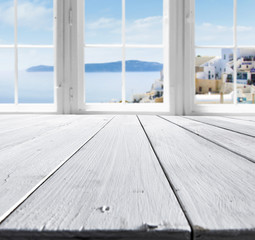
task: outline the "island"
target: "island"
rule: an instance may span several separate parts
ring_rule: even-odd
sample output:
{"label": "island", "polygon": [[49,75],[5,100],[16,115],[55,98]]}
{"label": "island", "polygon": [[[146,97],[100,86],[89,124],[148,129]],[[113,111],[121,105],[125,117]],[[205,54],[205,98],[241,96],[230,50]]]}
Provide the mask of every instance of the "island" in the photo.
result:
{"label": "island", "polygon": [[[126,62],[126,71],[129,72],[158,72],[162,70],[163,68],[163,64],[156,62],[150,62],[135,60],[129,60],[127,61]],[[122,62],[120,61],[115,61],[117,62],[99,63],[93,63],[85,64],[85,72],[121,72],[122,70]],[[32,66],[25,71],[30,72],[53,72],[54,70],[54,66],[40,65],[38,66]]]}

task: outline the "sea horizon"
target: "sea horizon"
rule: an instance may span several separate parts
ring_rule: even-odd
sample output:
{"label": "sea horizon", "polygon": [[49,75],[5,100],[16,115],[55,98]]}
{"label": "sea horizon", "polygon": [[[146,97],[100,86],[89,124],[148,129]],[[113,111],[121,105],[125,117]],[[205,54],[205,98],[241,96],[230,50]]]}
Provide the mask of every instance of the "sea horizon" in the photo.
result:
{"label": "sea horizon", "polygon": [[[29,104],[30,103],[50,104],[54,103],[54,72],[27,72],[24,70],[19,71],[19,103]],[[87,103],[97,103],[118,102],[122,100],[121,91],[121,82],[122,84],[121,72],[85,72],[85,87],[86,85],[85,97]],[[131,102],[134,94],[144,94],[150,91],[151,87],[155,80],[160,79],[160,72],[153,71],[151,72],[147,71],[145,72],[126,72],[126,100]],[[0,82],[0,103],[14,103],[14,73],[11,71],[1,72],[2,78]]]}

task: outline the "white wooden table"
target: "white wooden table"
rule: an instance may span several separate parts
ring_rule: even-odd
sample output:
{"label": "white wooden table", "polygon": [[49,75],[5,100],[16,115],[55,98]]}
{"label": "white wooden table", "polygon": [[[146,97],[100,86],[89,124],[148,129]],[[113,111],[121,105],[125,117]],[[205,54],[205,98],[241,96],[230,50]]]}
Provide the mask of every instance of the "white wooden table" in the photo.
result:
{"label": "white wooden table", "polygon": [[114,116],[100,115],[96,116],[24,115],[0,115],[0,239],[125,239],[212,240],[255,240],[255,117],[202,117],[130,116]]}

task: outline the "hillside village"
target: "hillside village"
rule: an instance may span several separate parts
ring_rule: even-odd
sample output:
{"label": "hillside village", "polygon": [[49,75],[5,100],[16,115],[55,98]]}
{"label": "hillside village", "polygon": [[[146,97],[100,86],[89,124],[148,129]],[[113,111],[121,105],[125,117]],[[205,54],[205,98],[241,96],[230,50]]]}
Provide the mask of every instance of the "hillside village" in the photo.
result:
{"label": "hillside village", "polygon": [[[197,56],[195,63],[195,69],[196,103],[233,103],[234,93],[234,69],[233,50],[225,48],[221,52],[221,57],[217,56]],[[254,103],[255,85],[255,49],[245,48],[237,50],[237,103]]]}
{"label": "hillside village", "polygon": [[[195,61],[195,103],[200,104],[207,103],[211,104],[234,103],[234,68],[233,49],[223,48],[221,52],[221,56],[196,56]],[[247,48],[243,48],[237,50],[237,103],[255,103],[255,49]],[[159,79],[155,80],[151,88],[148,92],[140,94],[133,94],[133,103],[158,103],[163,102],[163,93],[164,87],[163,78],[163,72],[161,71]]]}
{"label": "hillside village", "polygon": [[163,103],[164,84],[164,80],[163,71],[162,69],[160,72],[160,78],[155,80],[151,87],[151,88],[148,92],[140,94],[134,94],[133,97],[133,103]]}

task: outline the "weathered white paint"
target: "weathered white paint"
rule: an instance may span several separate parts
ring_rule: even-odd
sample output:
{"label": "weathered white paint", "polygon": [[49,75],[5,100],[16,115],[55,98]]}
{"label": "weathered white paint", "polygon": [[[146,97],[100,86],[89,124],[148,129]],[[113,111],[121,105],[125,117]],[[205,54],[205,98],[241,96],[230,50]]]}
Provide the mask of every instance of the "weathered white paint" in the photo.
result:
{"label": "weathered white paint", "polygon": [[249,122],[236,119],[232,119],[228,118],[228,119],[223,117],[213,116],[207,117],[209,116],[199,116],[201,117],[195,116],[187,116],[186,118],[190,119],[204,123],[215,126],[232,131],[250,136],[255,137],[255,125],[253,122]]}
{"label": "weathered white paint", "polygon": [[230,131],[210,125],[195,121],[186,118],[180,117],[175,117],[161,116],[165,119],[198,135],[233,152],[244,157],[245,157],[251,161],[255,162],[255,138],[251,137],[231,131]]}
{"label": "weathered white paint", "polygon": [[255,116],[223,116],[225,117],[234,119],[238,119],[242,120],[247,121],[255,122]]}
{"label": "weathered white paint", "polygon": [[155,116],[141,116],[140,119],[145,129],[165,171],[191,222],[195,239],[211,240],[221,239],[250,240],[254,239],[255,233],[255,174],[255,164],[229,151],[194,134],[163,119]]}
{"label": "weathered white paint", "polygon": [[[94,237],[99,236],[112,238],[116,237],[128,239],[146,239],[150,237],[154,239],[168,239],[179,240],[191,239],[190,227],[153,151],[147,138],[136,116],[122,116],[116,117],[50,178],[0,225],[0,236],[9,236],[12,240],[16,235],[14,229],[25,231],[31,236],[44,232],[46,236],[59,236],[63,239],[68,236]],[[68,134],[72,132],[71,128]]]}
{"label": "weathered white paint", "polygon": [[[112,117],[108,116],[92,116],[88,117],[76,116],[51,116],[48,121],[35,119],[35,123],[16,130],[16,124],[9,125],[9,131],[1,135],[0,166],[0,222],[25,199],[34,187],[39,185],[56,169],[67,161],[75,152],[101,129]],[[11,130],[13,127],[14,131]]]}

